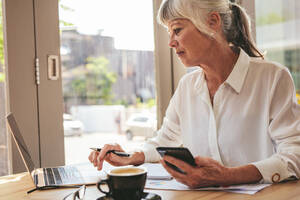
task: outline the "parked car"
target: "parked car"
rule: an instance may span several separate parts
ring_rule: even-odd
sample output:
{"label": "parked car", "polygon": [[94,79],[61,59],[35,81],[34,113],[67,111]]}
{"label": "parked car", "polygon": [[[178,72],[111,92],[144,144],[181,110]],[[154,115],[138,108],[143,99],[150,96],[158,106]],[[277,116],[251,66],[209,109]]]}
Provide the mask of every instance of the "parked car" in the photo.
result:
{"label": "parked car", "polygon": [[154,114],[146,113],[133,113],[129,118],[126,123],[126,129],[125,133],[128,140],[132,140],[134,136],[143,136],[147,139],[148,138],[150,138],[156,135],[157,126],[157,122],[156,117]]}
{"label": "parked car", "polygon": [[63,120],[64,132],[64,136],[81,136],[83,133],[83,123],[81,121],[77,120],[73,120],[73,119],[72,115],[68,114],[63,114]]}

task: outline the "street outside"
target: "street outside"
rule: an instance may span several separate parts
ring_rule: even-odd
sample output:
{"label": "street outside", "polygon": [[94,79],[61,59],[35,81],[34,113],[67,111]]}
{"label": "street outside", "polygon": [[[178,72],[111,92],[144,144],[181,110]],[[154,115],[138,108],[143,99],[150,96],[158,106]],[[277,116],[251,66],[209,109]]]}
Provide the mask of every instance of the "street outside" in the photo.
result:
{"label": "street outside", "polygon": [[81,163],[88,162],[88,156],[91,151],[89,148],[94,147],[101,147],[108,143],[117,143],[121,145],[125,151],[131,151],[141,146],[145,142],[145,138],[141,136],[136,136],[129,142],[124,134],[110,133],[85,133],[80,136],[73,136],[65,137],[65,164],[76,164]]}

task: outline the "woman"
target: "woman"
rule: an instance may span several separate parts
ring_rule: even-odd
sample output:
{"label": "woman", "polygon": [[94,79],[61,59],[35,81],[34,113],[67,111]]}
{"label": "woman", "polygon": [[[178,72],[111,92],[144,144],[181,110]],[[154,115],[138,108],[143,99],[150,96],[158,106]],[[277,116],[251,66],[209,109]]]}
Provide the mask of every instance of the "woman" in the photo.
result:
{"label": "woman", "polygon": [[[106,154],[108,150],[124,150],[118,145],[106,145],[100,153],[94,152],[90,154],[89,159],[100,171],[104,160],[114,165],[141,164],[145,162],[152,162],[159,161],[159,155],[154,149],[158,146],[186,146],[195,156],[197,167],[193,167],[179,160],[169,156],[164,156],[161,162],[168,172],[179,181],[193,188],[197,187],[261,182],[272,183],[300,177],[300,123],[299,119],[300,109],[296,102],[295,89],[291,76],[286,67],[264,60],[262,55],[257,49],[250,35],[250,24],[247,14],[241,7],[226,0],[165,0],[161,5],[158,16],[160,23],[167,27],[170,37],[169,46],[174,49],[181,61],[186,67],[193,66],[199,66],[198,70],[183,76],[168,106],[162,127],[158,132],[158,136],[148,141],[141,151],[134,152],[130,158],[122,158],[112,154]],[[169,162],[184,170],[187,174],[182,174],[165,165],[165,161]]]}

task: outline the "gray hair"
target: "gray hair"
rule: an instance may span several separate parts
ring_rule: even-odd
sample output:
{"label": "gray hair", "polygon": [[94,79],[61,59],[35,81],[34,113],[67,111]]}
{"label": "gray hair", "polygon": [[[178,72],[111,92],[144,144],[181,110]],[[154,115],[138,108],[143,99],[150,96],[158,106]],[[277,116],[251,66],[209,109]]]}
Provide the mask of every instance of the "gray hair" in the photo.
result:
{"label": "gray hair", "polygon": [[196,27],[200,31],[205,34],[212,37],[212,32],[206,24],[205,22],[209,13],[213,12],[217,12],[221,16],[223,32],[225,36],[227,41],[233,48],[235,50],[239,47],[243,49],[249,56],[254,57],[259,57],[263,58],[263,54],[259,51],[251,35],[251,24],[249,16],[243,8],[237,4],[232,3],[228,0],[163,0],[159,10],[157,18],[159,23],[165,26],[170,20],[179,19],[187,19],[191,21]]}

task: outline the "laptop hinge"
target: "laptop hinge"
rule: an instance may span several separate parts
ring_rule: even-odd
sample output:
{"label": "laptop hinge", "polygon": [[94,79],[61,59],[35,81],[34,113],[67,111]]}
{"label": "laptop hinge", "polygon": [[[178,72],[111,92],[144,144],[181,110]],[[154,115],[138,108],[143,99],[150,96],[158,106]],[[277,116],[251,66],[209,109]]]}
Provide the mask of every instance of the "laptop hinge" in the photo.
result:
{"label": "laptop hinge", "polygon": [[36,174],[34,174],[34,179],[35,185],[38,185],[38,175]]}
{"label": "laptop hinge", "polygon": [[37,187],[38,183],[38,174],[36,169],[31,172],[31,177],[32,175],[34,183]]}

